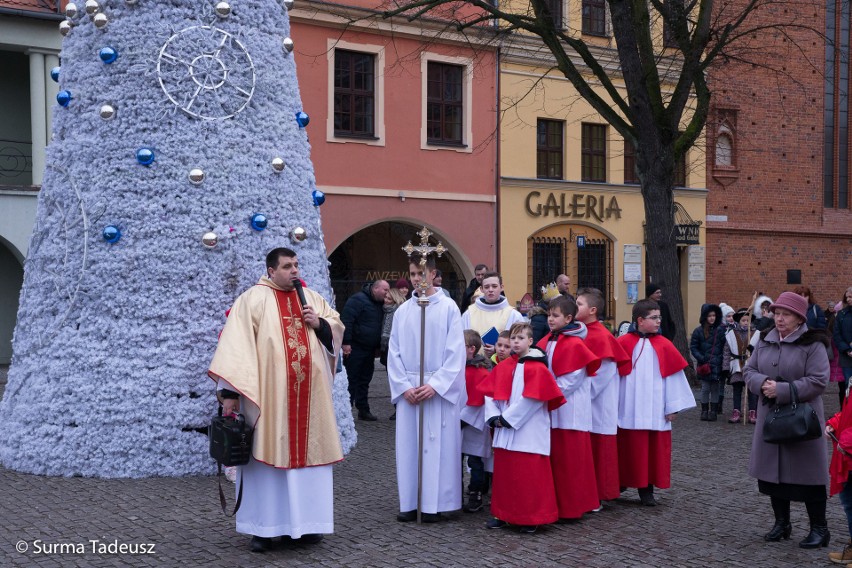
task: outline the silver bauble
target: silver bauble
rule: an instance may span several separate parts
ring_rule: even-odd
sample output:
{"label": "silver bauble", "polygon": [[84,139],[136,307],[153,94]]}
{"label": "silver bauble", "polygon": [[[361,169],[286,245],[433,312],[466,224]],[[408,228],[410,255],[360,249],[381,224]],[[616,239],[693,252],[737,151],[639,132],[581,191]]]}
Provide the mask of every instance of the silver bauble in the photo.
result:
{"label": "silver bauble", "polygon": [[224,1],[220,1],[215,6],[215,12],[218,17],[223,18],[228,17],[231,13],[231,7],[229,3]]}
{"label": "silver bauble", "polygon": [[135,5],[137,4],[137,0],[125,0],[125,3],[128,5]]}
{"label": "silver bauble", "polygon": [[109,21],[106,15],[102,13],[99,13],[94,16],[93,21],[95,27],[101,30],[105,29]]}
{"label": "silver bauble", "polygon": [[202,242],[204,246],[208,248],[212,248],[216,247],[219,241],[216,232],[206,232],[202,237]]}
{"label": "silver bauble", "polygon": [[99,113],[100,117],[104,120],[109,120],[114,118],[116,112],[114,106],[107,104],[101,106]]}
{"label": "silver bauble", "polygon": [[284,6],[288,11],[293,9],[294,4],[294,0],[283,0],[283,4]]}
{"label": "silver bauble", "polygon": [[96,0],[86,0],[85,5],[85,9],[86,13],[90,16],[94,16],[95,14],[99,13],[101,8],[99,2]]}
{"label": "silver bauble", "polygon": [[301,243],[307,238],[307,234],[304,228],[298,227],[291,232],[290,236],[291,240],[295,243]]}
{"label": "silver bauble", "polygon": [[79,13],[77,5],[73,2],[69,2],[66,6],[65,11],[65,16],[68,18],[75,18]]}
{"label": "silver bauble", "polygon": [[194,185],[199,185],[203,182],[205,178],[205,174],[203,170],[199,168],[194,168],[189,173],[189,181]]}
{"label": "silver bauble", "polygon": [[67,20],[63,20],[65,21],[60,22],[59,27],[60,34],[63,36],[67,36],[70,32],[72,28],[72,24]]}
{"label": "silver bauble", "polygon": [[289,54],[293,51],[294,47],[294,43],[292,39],[288,37],[283,40],[282,41],[282,45],[285,52]]}
{"label": "silver bauble", "polygon": [[271,160],[271,167],[275,173],[280,173],[284,170],[286,165],[284,160],[280,157],[276,157]]}

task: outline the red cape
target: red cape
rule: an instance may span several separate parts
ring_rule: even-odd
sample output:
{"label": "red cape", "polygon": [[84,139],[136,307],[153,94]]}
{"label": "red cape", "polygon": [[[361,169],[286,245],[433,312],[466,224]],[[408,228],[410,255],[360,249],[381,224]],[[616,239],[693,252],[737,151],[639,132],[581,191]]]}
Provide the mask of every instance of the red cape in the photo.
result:
{"label": "red cape", "polygon": [[[548,410],[554,410],[566,402],[562,392],[546,365],[536,361],[526,360],[524,364],[524,384],[523,397],[548,403]],[[518,364],[518,358],[515,354],[504,360],[493,369],[486,379],[479,384],[479,389],[484,395],[500,401],[509,401],[511,395],[514,373]]]}
{"label": "red cape", "polygon": [[[556,376],[561,376],[585,367],[589,376],[593,376],[600,367],[601,358],[591,351],[580,337],[560,334],[550,362],[550,366]],[[550,336],[549,334],[539,341],[538,347],[546,353]]]}
{"label": "red cape", "polygon": [[[832,445],[833,451],[829,468],[830,478],[830,495],[837,495],[848,481],[849,475],[852,470],[852,458],[844,455],[839,452],[836,442],[832,441]],[[834,430],[835,437],[843,442],[847,452],[849,451],[847,438],[852,427],[852,404],[844,403],[843,409],[833,417],[827,421],[827,425],[831,425]]]}
{"label": "red cape", "polygon": [[489,371],[482,367],[467,365],[465,371],[467,398],[467,406],[476,407],[480,407],[484,405],[484,395],[480,389],[480,385],[489,376]]}
{"label": "red cape", "polygon": [[[657,334],[647,338],[655,350],[660,366],[660,371],[663,378],[672,375],[688,366],[687,362],[671,342],[666,338],[661,335]],[[633,352],[640,339],[639,335],[635,333],[628,333],[616,339],[627,354],[632,357]]]}
{"label": "red cape", "polygon": [[600,322],[596,321],[587,325],[588,334],[584,341],[587,347],[597,356],[602,359],[611,359],[616,363],[618,370],[618,374],[622,376],[628,375],[632,369],[632,364],[630,356],[616,340],[616,338]]}

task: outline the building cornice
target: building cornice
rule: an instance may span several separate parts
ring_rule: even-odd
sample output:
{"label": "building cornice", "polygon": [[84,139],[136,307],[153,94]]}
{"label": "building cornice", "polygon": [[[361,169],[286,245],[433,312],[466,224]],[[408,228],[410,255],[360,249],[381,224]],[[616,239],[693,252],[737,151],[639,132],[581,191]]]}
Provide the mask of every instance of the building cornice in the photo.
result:
{"label": "building cornice", "polygon": [[[552,191],[563,191],[580,192],[601,191],[609,193],[628,194],[641,196],[641,188],[637,185],[630,185],[590,182],[540,179],[536,178],[501,177],[501,188],[513,188]],[[708,192],[707,188],[675,188],[674,195],[678,197],[698,197],[705,198]]]}
{"label": "building cornice", "polygon": [[496,203],[496,196],[492,195],[473,194],[467,193],[437,192],[418,190],[405,190],[359,187],[332,186],[318,185],[318,189],[329,195],[342,195],[381,198],[394,198],[403,201],[411,199],[491,203]]}

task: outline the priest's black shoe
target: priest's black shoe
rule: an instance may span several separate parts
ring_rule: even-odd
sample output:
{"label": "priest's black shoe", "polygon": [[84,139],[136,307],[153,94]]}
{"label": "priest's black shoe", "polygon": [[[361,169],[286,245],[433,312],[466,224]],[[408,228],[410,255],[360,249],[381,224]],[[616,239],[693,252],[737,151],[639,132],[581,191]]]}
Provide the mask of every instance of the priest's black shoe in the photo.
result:
{"label": "priest's black shoe", "polygon": [[268,551],[271,547],[272,543],[272,539],[270,538],[255,536],[253,536],[250,543],[250,548],[251,552],[256,553],[264,553]]}
{"label": "priest's black shoe", "polygon": [[362,421],[376,421],[379,419],[368,410],[366,411],[358,411],[358,419]]}
{"label": "priest's black shoe", "polygon": [[443,518],[440,513],[436,513],[432,514],[428,513],[421,513],[421,523],[433,523],[440,522]]}
{"label": "priest's black shoe", "polygon": [[827,547],[830,540],[830,533],[826,524],[818,525],[814,524],[811,525],[809,534],[798,544],[802,548],[812,548]]}
{"label": "priest's black shoe", "polygon": [[792,527],[788,519],[776,519],[775,524],[769,532],[764,535],[764,540],[770,542],[777,542],[783,539],[789,539],[792,531]]}
{"label": "priest's black shoe", "polygon": [[323,534],[306,534],[295,540],[299,543],[306,544],[316,544],[320,543],[323,539]]}
{"label": "priest's black shoe", "polygon": [[416,510],[411,510],[413,511],[401,512],[397,515],[397,520],[400,522],[412,522],[416,520]]}

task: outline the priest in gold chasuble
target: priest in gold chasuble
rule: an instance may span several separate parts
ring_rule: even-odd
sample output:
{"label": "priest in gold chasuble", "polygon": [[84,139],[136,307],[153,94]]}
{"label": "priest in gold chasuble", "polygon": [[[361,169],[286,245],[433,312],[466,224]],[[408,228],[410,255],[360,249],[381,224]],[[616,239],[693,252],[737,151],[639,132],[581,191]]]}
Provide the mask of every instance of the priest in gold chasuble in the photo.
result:
{"label": "priest in gold chasuble", "polygon": [[253,535],[252,551],[263,552],[270,546],[272,537],[285,536],[310,542],[319,540],[319,535],[333,532],[333,490],[331,464],[343,459],[332,399],[335,359],[341,345],[343,326],[337,314],[320,295],[309,289],[303,289],[307,305],[301,306],[293,281],[298,275],[298,261],[293,250],[280,247],[267,256],[267,274],[254,286],[239,296],[230,311],[208,373],[216,381],[225,412],[238,409],[255,428],[252,457],[247,465],[239,468],[237,484],[243,481],[243,501],[236,518],[237,532]]}

